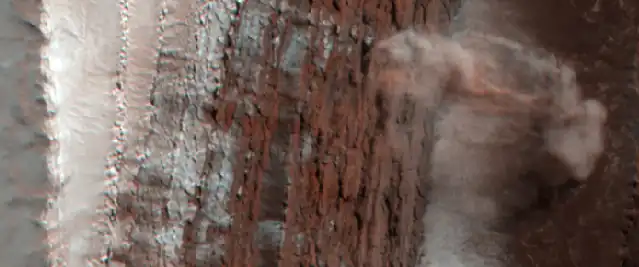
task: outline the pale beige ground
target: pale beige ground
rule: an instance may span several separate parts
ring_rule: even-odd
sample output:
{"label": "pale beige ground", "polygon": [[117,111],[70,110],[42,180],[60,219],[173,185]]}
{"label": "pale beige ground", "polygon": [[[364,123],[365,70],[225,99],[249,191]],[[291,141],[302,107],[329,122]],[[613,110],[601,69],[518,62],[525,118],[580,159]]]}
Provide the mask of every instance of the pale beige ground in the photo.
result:
{"label": "pale beige ground", "polygon": [[58,140],[50,153],[52,182],[61,186],[61,190],[47,216],[46,221],[55,226],[49,232],[49,243],[56,246],[50,253],[50,257],[60,262],[53,262],[53,266],[86,266],[86,259],[99,257],[102,252],[104,240],[97,238],[96,232],[105,226],[91,223],[101,219],[99,208],[105,201],[101,195],[105,187],[105,173],[108,155],[114,151],[114,125],[117,108],[114,93],[116,78],[115,74],[119,63],[118,53],[122,46],[119,40],[120,32],[120,9],[117,1],[88,1],[72,2],[65,0],[44,0],[43,5],[43,18],[41,28],[49,41],[48,46],[42,50],[42,57],[46,59],[42,66],[49,79],[45,87],[49,100],[49,108],[56,110],[56,115],[48,124],[48,134]]}

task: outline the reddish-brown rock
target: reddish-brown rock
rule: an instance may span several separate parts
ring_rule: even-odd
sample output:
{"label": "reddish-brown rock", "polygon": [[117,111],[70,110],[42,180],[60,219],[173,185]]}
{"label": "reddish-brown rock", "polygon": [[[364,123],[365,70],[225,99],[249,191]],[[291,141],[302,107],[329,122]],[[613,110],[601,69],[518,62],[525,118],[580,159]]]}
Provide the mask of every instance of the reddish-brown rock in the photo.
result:
{"label": "reddish-brown rock", "polygon": [[[376,65],[369,53],[376,41],[402,28],[430,23],[432,29],[446,30],[457,5],[393,0],[357,1],[256,1],[244,2],[229,21],[228,38],[222,38],[221,66],[209,66],[202,53],[211,53],[203,41],[216,35],[190,34],[184,54],[161,55],[154,95],[159,115],[154,118],[156,134],[162,135],[203,127],[203,133],[188,135],[205,151],[201,170],[195,173],[167,175],[154,171],[138,174],[135,179],[143,191],[121,196],[121,218],[134,220],[142,235],[170,225],[183,231],[181,245],[176,247],[177,259],[143,245],[148,238],[113,260],[126,258],[130,266],[165,264],[169,266],[331,266],[413,266],[421,239],[421,218],[425,208],[426,186],[422,179],[427,171],[419,159],[424,150],[423,132],[395,136],[391,145],[384,129],[388,123],[405,124],[422,116],[406,103],[405,117],[396,122],[388,122],[391,104],[365,79],[385,67]],[[639,242],[637,236],[635,157],[637,83],[637,5],[628,1],[602,1],[596,10],[591,3],[570,4],[577,1],[522,1],[510,1],[508,8],[520,11],[513,23],[535,38],[537,44],[573,62],[587,95],[604,101],[610,110],[609,148],[594,176],[573,197],[551,205],[517,227],[518,242],[511,247],[522,266],[620,266],[639,265]],[[184,203],[185,215],[172,216],[169,202]],[[194,178],[201,180],[190,190],[180,189],[179,181]],[[491,27],[493,33],[519,38],[510,28]],[[174,119],[187,118],[189,128],[185,130]],[[206,23],[194,27],[193,32],[206,31]],[[230,188],[223,188],[222,181],[232,181]],[[398,79],[395,73],[386,73],[388,79]],[[219,14],[201,11],[201,17]],[[210,89],[204,97],[198,88]],[[199,52],[201,61],[191,60]],[[157,139],[156,145],[171,143]],[[500,18],[490,23],[504,24]],[[233,139],[228,146],[221,141]]]}

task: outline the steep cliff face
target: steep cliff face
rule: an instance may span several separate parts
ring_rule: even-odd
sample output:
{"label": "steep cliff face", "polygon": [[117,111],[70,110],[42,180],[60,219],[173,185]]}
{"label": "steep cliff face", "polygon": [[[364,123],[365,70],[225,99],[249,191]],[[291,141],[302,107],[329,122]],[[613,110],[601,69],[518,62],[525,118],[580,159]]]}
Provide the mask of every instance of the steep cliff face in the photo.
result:
{"label": "steep cliff face", "polygon": [[[363,3],[345,2],[328,5],[315,2],[257,1],[236,2],[195,2],[175,6],[173,12],[185,14],[178,22],[171,11],[160,14],[165,36],[160,35],[160,52],[150,94],[154,110],[144,142],[140,142],[140,151],[147,151],[133,174],[123,179],[123,188],[135,188],[132,192],[120,191],[116,213],[120,223],[127,226],[131,244],[114,250],[113,259],[133,266],[165,264],[172,266],[291,266],[295,265],[352,266],[398,264],[414,261],[419,238],[417,219],[424,208],[419,175],[419,163],[413,155],[391,155],[382,129],[385,122],[383,101],[363,84],[370,60],[365,57],[376,37],[410,25],[424,23],[429,12],[434,14],[437,9],[425,4],[399,6],[394,3]],[[420,153],[420,137],[408,137],[401,146],[413,147],[412,153]]]}
{"label": "steep cliff face", "polygon": [[[469,28],[539,46],[574,64],[587,96],[603,100],[610,112],[607,155],[586,185],[564,201],[549,197],[550,205],[534,213],[513,229],[517,241],[510,251],[523,266],[639,266],[639,248],[635,167],[636,114],[639,7],[633,1],[463,1],[467,6],[447,1],[328,1],[286,0],[217,1],[195,0],[155,1],[129,0],[102,2],[104,8],[69,5],[67,9],[88,12],[76,20],[52,9],[56,1],[45,2],[63,27],[82,25],[72,37],[67,30],[51,36],[81,41],[75,53],[97,53],[84,63],[109,62],[106,66],[91,68],[74,65],[68,77],[81,77],[89,91],[76,84],[71,102],[83,104],[86,98],[98,104],[83,107],[83,111],[66,112],[87,123],[74,123],[78,139],[67,139],[65,152],[79,160],[68,163],[67,169],[79,169],[65,185],[53,175],[54,187],[63,188],[68,205],[61,208],[69,214],[96,206],[108,207],[82,219],[85,224],[100,221],[103,227],[94,229],[81,224],[68,224],[66,238],[94,240],[90,251],[57,246],[52,251],[78,262],[87,257],[115,266],[414,266],[422,239],[422,218],[427,193],[424,138],[428,133],[424,124],[427,120],[412,98],[395,104],[365,79],[383,68],[369,54],[376,41],[402,29],[427,23],[431,29],[449,33]],[[94,114],[110,115],[92,133],[80,129],[82,125],[97,125]],[[82,192],[83,209],[74,206],[74,192]],[[79,147],[101,146],[102,151],[90,150],[85,158]],[[112,25],[98,35],[90,26]],[[75,225],[93,234],[73,235]],[[400,131],[391,137],[385,130],[390,124]],[[22,19],[36,25],[37,16],[29,14]],[[109,93],[106,103],[90,97]],[[97,40],[105,41],[101,52],[94,47]],[[117,24],[101,23],[93,18],[108,19]],[[387,75],[388,81],[402,77]],[[97,185],[104,178],[110,183]],[[19,138],[7,132],[7,138]]]}
{"label": "steep cliff face", "polygon": [[[270,266],[316,265],[323,266],[372,266],[414,264],[421,239],[421,225],[418,221],[423,212],[426,189],[422,178],[427,170],[422,161],[424,130],[412,126],[390,141],[382,128],[389,122],[407,126],[425,118],[409,101],[404,104],[403,117],[389,119],[389,102],[365,85],[364,78],[373,67],[368,53],[376,41],[402,28],[428,23],[444,32],[470,28],[519,40],[545,49],[574,64],[588,97],[595,97],[605,102],[611,111],[608,154],[589,183],[566,201],[555,202],[519,225],[515,231],[519,238],[512,251],[524,266],[564,266],[568,264],[606,266],[629,262],[632,254],[619,253],[632,241],[624,215],[631,208],[632,150],[632,103],[637,100],[632,86],[637,69],[631,68],[636,57],[636,34],[629,30],[636,26],[636,8],[630,3],[572,3],[486,1],[485,11],[495,17],[474,16],[472,3],[456,12],[454,3],[433,3],[384,1],[364,2],[248,1],[244,3],[207,4],[199,18],[207,18],[215,22],[192,31],[194,42],[182,61],[174,58],[163,66],[178,66],[177,62],[185,62],[184,77],[194,79],[191,85],[169,86],[165,94],[172,95],[176,88],[190,88],[193,98],[174,95],[160,104],[158,113],[184,114],[183,125],[195,124],[190,132],[204,126],[210,143],[201,169],[190,165],[182,176],[174,174],[171,189],[192,205],[192,217],[180,217],[184,222],[181,247],[173,260],[189,265]],[[195,177],[193,193],[181,193],[186,176]],[[154,88],[177,84],[158,78]],[[174,77],[176,68],[157,77]],[[456,14],[457,21],[449,27],[446,22]],[[176,133],[188,128],[167,128]],[[489,11],[511,10],[503,13]]]}
{"label": "steep cliff face", "polygon": [[[183,21],[187,26],[167,24],[167,31],[182,32],[181,43],[163,43],[152,91],[153,104],[157,109],[151,120],[153,132],[145,145],[149,154],[138,173],[130,179],[143,191],[120,195],[118,218],[135,221],[132,232],[146,237],[147,246],[132,244],[132,251],[122,250],[114,255],[114,260],[122,259],[133,265],[167,262],[174,266],[245,266],[250,265],[267,266],[308,264],[328,266],[381,265],[389,256],[397,263],[409,260],[416,240],[413,236],[413,210],[424,205],[415,205],[417,174],[407,166],[394,166],[384,140],[376,136],[379,118],[374,94],[363,88],[364,73],[367,63],[363,57],[378,32],[389,32],[395,13],[391,4],[379,8],[372,4],[345,3],[330,8],[321,4],[249,1],[245,3],[223,2],[194,4]],[[152,241],[151,236],[161,232],[175,240]],[[404,168],[413,174],[401,179],[399,172]],[[400,233],[389,235],[390,228]],[[161,156],[165,148],[168,156]]]}
{"label": "steep cliff face", "polygon": [[[141,188],[149,188],[148,201],[141,192],[122,199],[121,206],[130,208],[141,232],[169,231],[175,239],[149,250],[133,245],[133,266],[143,258],[180,265],[273,266],[372,266],[414,264],[421,239],[421,219],[426,191],[422,178],[426,171],[422,161],[424,131],[413,125],[391,141],[382,129],[388,123],[410,125],[425,118],[406,101],[402,117],[389,119],[389,102],[365,85],[364,79],[371,67],[371,58],[367,56],[375,41],[403,28],[428,23],[443,31],[472,28],[518,40],[547,49],[574,64],[588,96],[603,100],[611,110],[610,149],[591,181],[566,201],[555,203],[517,226],[518,241],[512,252],[524,266],[563,266],[573,264],[617,265],[632,254],[619,254],[628,240],[623,233],[630,201],[632,176],[629,163],[634,161],[630,129],[634,93],[631,86],[636,70],[630,69],[636,54],[633,14],[631,3],[560,3],[487,1],[483,10],[497,16],[488,18],[474,15],[470,4],[457,13],[453,4],[383,1],[363,2],[251,1],[206,3],[184,18],[189,27],[173,26],[183,30],[187,41],[170,53],[161,53],[153,88],[156,113],[151,119],[154,131],[165,131],[148,138],[158,140],[156,145],[149,145],[147,162],[160,162],[160,140],[171,151],[174,165],[147,163],[134,179]],[[458,21],[449,28],[446,22],[456,14]],[[497,14],[496,10],[514,11]]]}

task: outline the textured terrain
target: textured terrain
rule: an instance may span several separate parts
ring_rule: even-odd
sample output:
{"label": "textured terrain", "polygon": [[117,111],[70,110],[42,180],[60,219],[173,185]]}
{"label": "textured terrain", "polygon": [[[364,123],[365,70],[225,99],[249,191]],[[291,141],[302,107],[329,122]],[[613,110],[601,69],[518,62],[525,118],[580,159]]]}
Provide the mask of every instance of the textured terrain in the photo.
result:
{"label": "textured terrain", "polygon": [[[371,66],[368,54],[375,40],[397,30],[430,21],[441,29],[446,29],[447,9],[423,3],[386,1],[329,3],[298,1],[249,1],[241,4],[219,2],[199,7],[196,22],[205,18],[210,24],[200,27],[190,16],[192,43],[172,53],[160,54],[158,76],[154,85],[154,105],[160,108],[151,121],[168,134],[155,135],[156,141],[172,135],[172,150],[188,156],[175,158],[175,171],[167,175],[166,165],[149,163],[135,179],[149,190],[147,204],[139,205],[140,194],[123,199],[122,206],[130,205],[141,229],[162,229],[157,231],[174,231],[177,240],[160,243],[145,241],[149,246],[135,246],[124,258],[134,266],[148,260],[193,266],[219,265],[234,266],[396,266],[414,263],[421,230],[416,220],[423,213],[425,189],[419,179],[425,172],[419,161],[423,133],[410,131],[392,142],[405,148],[393,154],[383,129],[388,111],[384,99],[365,87],[364,78]],[[610,149],[589,183],[563,202],[553,202],[516,228],[519,239],[513,251],[524,266],[562,266],[571,265],[615,266],[632,259],[624,253],[627,212],[631,207],[634,149],[630,132],[634,81],[635,33],[626,29],[636,28],[631,4],[603,3],[593,12],[592,5],[572,6],[568,2],[553,6],[542,1],[530,7],[515,1],[505,8],[528,11],[512,18],[521,29],[500,28],[506,18],[494,17],[483,25],[491,33],[519,39],[536,36],[530,43],[544,47],[575,64],[587,95],[604,101],[611,111]],[[464,18],[470,22],[484,19],[469,13]],[[408,109],[406,121],[421,115]],[[151,155],[147,161],[153,162],[161,157]],[[452,26],[463,29],[463,20]],[[238,15],[228,19],[220,13]]]}
{"label": "textured terrain", "polygon": [[[427,188],[422,179],[426,170],[421,164],[424,132],[417,127],[389,139],[384,129],[390,123],[405,125],[424,116],[408,101],[400,118],[388,118],[393,105],[365,82],[370,70],[382,69],[369,54],[376,41],[404,28],[427,24],[446,33],[471,28],[542,47],[573,64],[586,95],[603,101],[609,110],[607,153],[586,185],[562,200],[547,199],[549,203],[513,229],[517,239],[511,251],[522,266],[639,266],[639,227],[637,223],[636,143],[639,129],[636,123],[638,78],[639,8],[633,1],[503,0],[471,1],[485,4],[458,9],[458,3],[386,0],[356,1],[260,0],[240,1],[170,0],[162,1],[122,0],[84,17],[85,25],[98,25],[97,14],[120,23],[118,36],[104,32],[95,39],[116,39],[101,55],[108,66],[74,73],[92,82],[98,71],[109,77],[99,86],[86,86],[94,91],[77,91],[78,98],[110,93],[109,102],[84,110],[112,114],[117,132],[105,128],[98,132],[101,140],[90,144],[106,150],[92,155],[87,175],[72,174],[90,185],[86,197],[103,202],[97,185],[104,166],[113,167],[114,187],[103,187],[110,197],[104,199],[113,210],[94,220],[109,219],[109,231],[95,251],[74,251],[75,255],[101,258],[93,253],[104,250],[103,261],[111,266],[328,266],[412,266],[417,260]],[[45,113],[37,86],[38,47],[42,42],[35,26],[39,16],[31,12],[13,12],[7,0],[0,2],[0,58],[2,143],[1,182],[4,189],[0,211],[0,236],[5,243],[19,244],[0,251],[0,263],[9,266],[41,266],[43,232],[32,221],[45,210],[46,164],[43,155],[48,142],[40,132]]]}

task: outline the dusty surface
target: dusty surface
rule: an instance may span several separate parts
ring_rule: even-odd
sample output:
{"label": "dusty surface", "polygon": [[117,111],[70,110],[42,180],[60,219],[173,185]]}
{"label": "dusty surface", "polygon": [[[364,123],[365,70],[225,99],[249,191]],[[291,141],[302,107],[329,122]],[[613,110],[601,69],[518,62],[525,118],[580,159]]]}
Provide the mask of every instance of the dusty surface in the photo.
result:
{"label": "dusty surface", "polygon": [[[42,89],[36,84],[41,78],[39,74],[40,55],[38,50],[43,41],[42,36],[35,26],[24,20],[25,13],[14,10],[10,0],[2,0],[0,4],[0,153],[0,220],[0,239],[3,245],[0,251],[0,264],[4,266],[14,266],[37,267],[45,266],[46,248],[44,243],[45,231],[38,223],[38,219],[45,209],[48,186],[46,160],[45,156],[48,142],[42,128],[46,107],[42,97]],[[36,24],[39,16],[35,11]]]}

